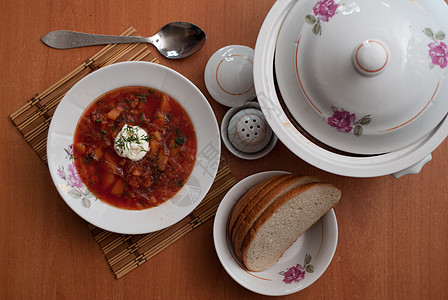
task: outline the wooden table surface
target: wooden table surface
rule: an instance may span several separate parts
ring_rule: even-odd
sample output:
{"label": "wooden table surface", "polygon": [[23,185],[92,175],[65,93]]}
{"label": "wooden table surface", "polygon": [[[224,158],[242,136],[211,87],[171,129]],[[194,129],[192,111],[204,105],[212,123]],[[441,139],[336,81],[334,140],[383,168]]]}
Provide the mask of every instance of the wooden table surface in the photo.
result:
{"label": "wooden table surface", "polygon": [[[65,50],[50,49],[41,43],[40,37],[52,30],[63,29],[106,34],[119,34],[132,25],[143,35],[151,35],[167,22],[183,20],[197,24],[207,32],[208,39],[204,48],[192,57],[179,61],[160,59],[162,63],[182,73],[196,84],[209,100],[220,123],[226,109],[212,99],[205,88],[203,73],[209,57],[217,50],[226,45],[239,44],[254,47],[259,29],[274,0],[182,1],[176,0],[154,1],[93,1],[81,0],[45,1],[5,0],[0,2],[0,51],[1,121],[0,216],[0,299],[254,299],[261,297],[243,288],[228,275],[220,264],[214,248],[212,233],[213,221],[208,222],[178,241],[151,260],[119,280],[115,279],[98,245],[91,235],[84,221],[67,206],[54,187],[48,170],[10,121],[7,115],[18,109],[30,98],[48,87],[102,47]],[[241,160],[224,151],[234,175],[239,179],[256,172],[275,169],[315,175],[338,186],[344,192],[341,202],[335,209],[339,226],[338,246],[333,261],[320,279],[307,289],[284,299],[447,299],[448,255],[448,199],[447,195],[448,141],[444,141],[432,154],[434,159],[424,167],[419,175],[406,176],[398,180],[390,176],[362,179],[343,177],[324,172],[304,162],[279,143],[267,157],[254,161]]]}

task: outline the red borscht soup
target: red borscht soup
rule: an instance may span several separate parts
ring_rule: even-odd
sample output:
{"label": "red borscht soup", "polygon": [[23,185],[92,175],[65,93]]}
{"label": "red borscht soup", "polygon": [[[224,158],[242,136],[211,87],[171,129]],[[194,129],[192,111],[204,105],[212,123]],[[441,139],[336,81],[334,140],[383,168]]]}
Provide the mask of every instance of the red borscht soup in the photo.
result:
{"label": "red borscht soup", "polygon": [[[195,130],[188,115],[181,105],[168,95],[157,90],[145,87],[122,87],[109,92],[96,99],[85,111],[78,122],[74,138],[74,154],[76,168],[82,180],[92,193],[106,203],[124,209],[137,210],[150,208],[158,205],[173,197],[187,181],[193,169],[197,150]],[[122,156],[124,151],[143,151],[139,160],[132,159]],[[133,131],[135,127],[139,129],[140,135]],[[145,149],[143,144],[150,147]]]}

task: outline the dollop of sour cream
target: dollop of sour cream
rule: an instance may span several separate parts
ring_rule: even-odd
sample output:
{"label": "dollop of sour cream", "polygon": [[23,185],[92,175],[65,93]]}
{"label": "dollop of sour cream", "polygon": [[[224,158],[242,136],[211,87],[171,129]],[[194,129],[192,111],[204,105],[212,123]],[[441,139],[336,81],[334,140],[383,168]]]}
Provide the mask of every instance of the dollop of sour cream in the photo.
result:
{"label": "dollop of sour cream", "polygon": [[115,138],[114,147],[115,150],[118,155],[135,161],[141,160],[146,154],[149,150],[149,139],[148,135],[145,130],[138,126],[136,126],[125,124],[121,130]]}

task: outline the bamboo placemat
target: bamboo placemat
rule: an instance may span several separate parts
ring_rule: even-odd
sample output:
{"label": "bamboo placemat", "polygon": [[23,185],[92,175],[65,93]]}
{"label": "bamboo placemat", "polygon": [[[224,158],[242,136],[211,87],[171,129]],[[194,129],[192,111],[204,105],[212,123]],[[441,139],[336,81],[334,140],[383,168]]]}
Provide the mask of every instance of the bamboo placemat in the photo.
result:
{"label": "bamboo placemat", "polygon": [[[219,169],[215,180],[209,192],[198,207],[181,221],[170,227],[150,234],[134,235],[116,234],[88,224],[89,229],[101,248],[114,274],[119,278],[125,275],[159,253],[170,245],[214,216],[218,206],[223,196],[236,182],[225,161],[221,159]],[[75,83],[90,73],[100,68],[117,62],[128,61],[146,61],[158,63],[157,59],[145,44],[117,44],[106,46],[67,75],[44,91],[34,96],[21,108],[9,116],[11,120],[34,150],[45,163],[47,162],[46,149],[47,136],[50,123],[55,110],[62,98]],[[138,35],[135,29],[131,27],[121,34],[127,36]]]}
{"label": "bamboo placemat", "polygon": [[[57,106],[63,97],[74,84],[90,73],[102,67],[118,62],[135,60],[136,61],[146,61],[158,63],[157,59],[145,44],[125,44],[107,45],[98,52],[60,80],[41,93],[36,95],[27,101],[26,105],[10,115],[12,121],[23,135],[25,139],[45,162],[47,161],[46,152],[46,147],[47,135],[51,119]],[[136,30],[131,27],[121,34],[126,36],[137,35]]]}

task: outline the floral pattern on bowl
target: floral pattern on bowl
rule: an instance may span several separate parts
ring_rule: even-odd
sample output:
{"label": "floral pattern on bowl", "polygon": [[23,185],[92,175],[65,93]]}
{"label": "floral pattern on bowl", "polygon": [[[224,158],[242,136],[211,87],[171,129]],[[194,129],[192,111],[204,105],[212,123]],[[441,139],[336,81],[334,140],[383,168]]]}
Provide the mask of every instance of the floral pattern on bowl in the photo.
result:
{"label": "floral pattern on bowl", "polygon": [[343,109],[340,109],[336,107],[332,107],[333,115],[327,119],[327,123],[332,127],[336,128],[339,132],[348,133],[353,132],[354,135],[358,137],[363,134],[363,126],[370,124],[371,120],[371,116],[369,115],[364,116],[358,120],[356,120],[356,115],[349,112]]}
{"label": "floral pattern on bowl", "polygon": [[428,49],[429,56],[431,60],[430,65],[430,69],[437,65],[442,69],[446,68],[448,64],[448,46],[441,40],[444,40],[446,36],[444,32],[440,31],[435,32],[430,28],[424,28],[423,33],[434,41],[428,44],[429,50]]}
{"label": "floral pattern on bowl", "polygon": [[73,149],[73,143],[64,149],[67,154],[67,165],[60,165],[57,170],[58,176],[65,181],[67,185],[57,187],[63,190],[73,199],[81,199],[81,205],[86,208],[90,208],[92,200],[98,200],[88,189],[83,183],[77,171],[74,160]]}
{"label": "floral pattern on bowl", "polygon": [[304,279],[305,277],[306,272],[309,273],[313,273],[314,271],[314,267],[311,263],[312,257],[308,252],[305,256],[304,262],[303,266],[299,264],[295,266],[290,267],[287,271],[282,271],[278,273],[282,276],[283,276],[283,282],[287,284],[296,283],[298,283]]}
{"label": "floral pattern on bowl", "polygon": [[329,22],[330,19],[336,15],[339,5],[333,0],[319,0],[313,8],[313,15],[307,15],[305,18],[305,22],[311,25],[313,25],[312,30],[313,34],[317,35],[321,35],[322,31],[322,27],[321,22]]}

